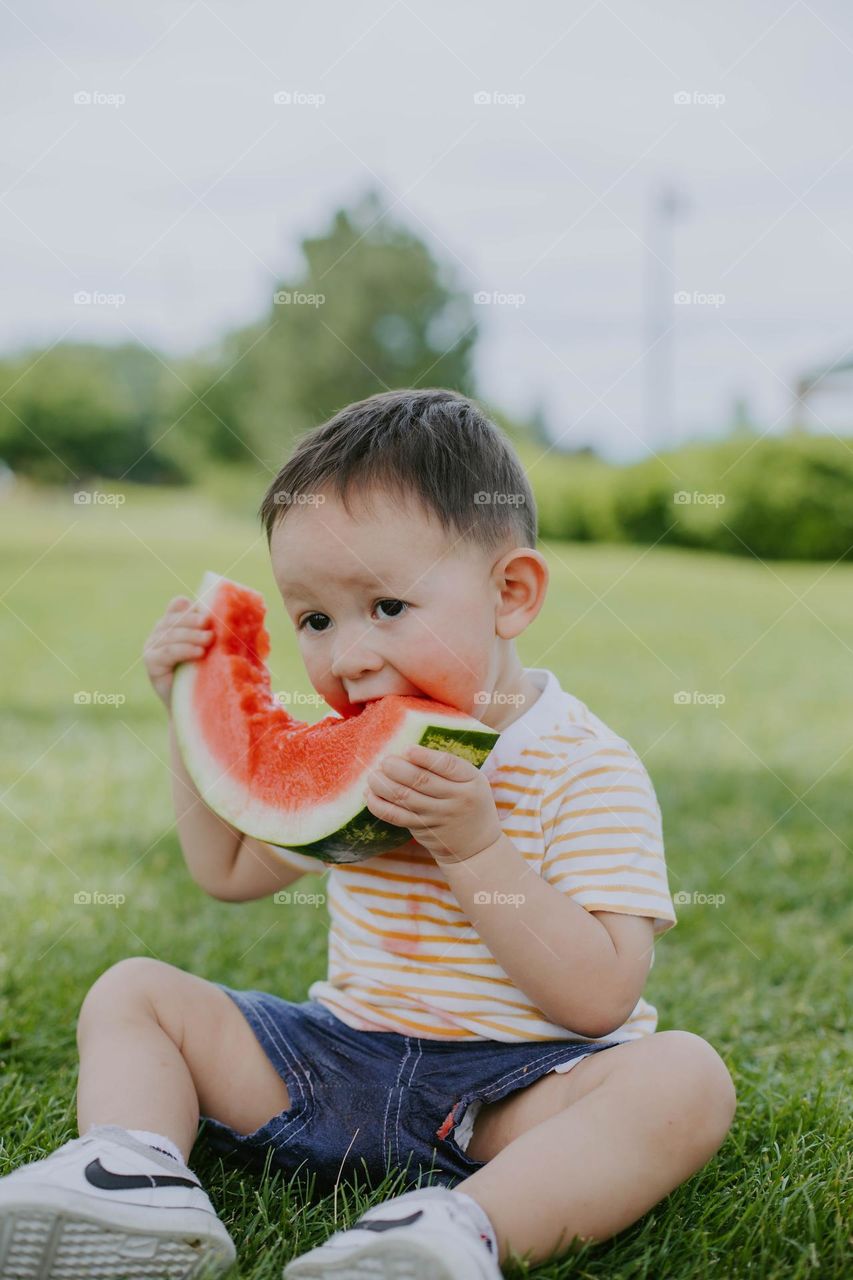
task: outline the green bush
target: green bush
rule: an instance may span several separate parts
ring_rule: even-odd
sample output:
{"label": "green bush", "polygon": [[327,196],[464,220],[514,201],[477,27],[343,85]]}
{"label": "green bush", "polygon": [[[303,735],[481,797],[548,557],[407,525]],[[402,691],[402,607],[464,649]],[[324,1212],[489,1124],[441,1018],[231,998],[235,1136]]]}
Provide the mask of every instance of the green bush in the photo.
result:
{"label": "green bush", "polygon": [[145,483],[186,483],[191,475],[171,446],[176,437],[171,430],[175,381],[155,355],[136,343],[110,347],[91,344],[60,343],[44,352],[27,352],[0,362],[0,456],[12,469],[40,481],[81,484],[96,476]]}
{"label": "green bush", "polygon": [[727,501],[712,545],[718,550],[745,551],[743,544],[761,558],[820,559],[850,558],[853,548],[853,450],[835,438],[795,435],[783,444],[763,439],[746,458],[736,464],[724,481]]}
{"label": "green bush", "polygon": [[547,453],[542,449],[519,447],[518,451],[527,471],[537,504],[540,532],[544,538],[578,541],[621,540],[621,531],[615,523],[611,497],[613,469],[595,457]]}
{"label": "green bush", "polygon": [[834,437],[797,433],[779,437],[740,436],[717,442],[694,444],[626,466],[615,466],[587,456],[536,452],[534,460],[528,451],[522,453],[537,500],[541,536],[546,539],[591,540],[674,544],[770,559],[853,559],[853,447]]}

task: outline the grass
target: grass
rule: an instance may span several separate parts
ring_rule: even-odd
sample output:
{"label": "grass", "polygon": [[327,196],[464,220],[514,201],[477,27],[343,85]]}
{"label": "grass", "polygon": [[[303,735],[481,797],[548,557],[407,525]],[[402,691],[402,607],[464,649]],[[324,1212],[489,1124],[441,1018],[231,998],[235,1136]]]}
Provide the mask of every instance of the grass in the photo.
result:
{"label": "grass", "polygon": [[[853,567],[751,561],[670,549],[557,544],[545,546],[553,577],[546,607],[518,645],[525,664],[546,667],[643,755],[663,810],[671,888],[692,898],[677,907],[679,926],[661,941],[645,994],[659,1009],[659,1029],[685,1027],[712,1042],[732,1070],[740,1100],[734,1127],[716,1158],[637,1223],[612,1240],[535,1270],[537,1277],[838,1277],[851,1274],[849,1065],[850,851],[844,840],[853,826],[853,767],[848,714],[853,687],[849,640]],[[172,594],[192,594],[207,567],[264,590],[270,605],[273,687],[310,690],[271,579],[265,546],[248,504],[230,515],[214,497],[129,489],[123,506],[74,506],[69,495],[22,492],[0,504],[4,740],[0,749],[2,938],[0,942],[0,1173],[48,1153],[76,1133],[76,1016],[85,991],[105,968],[127,955],[152,955],[211,979],[302,1000],[311,981],[325,973],[325,912],[294,906],[284,919],[272,901],[230,905],[205,897],[187,875],[172,824],[165,713],[148,686],[140,655],[145,637]],[[238,1245],[240,1277],[279,1277],[284,1263],[384,1196],[343,1182],[332,1197],[310,1199],[278,1172],[254,1173],[220,1159],[200,1141],[191,1160]],[[79,889],[125,894],[122,906],[74,904]],[[123,704],[74,702],[80,689],[125,697]],[[725,895],[718,906],[693,900],[693,894]],[[692,695],[725,695],[714,705]]]}

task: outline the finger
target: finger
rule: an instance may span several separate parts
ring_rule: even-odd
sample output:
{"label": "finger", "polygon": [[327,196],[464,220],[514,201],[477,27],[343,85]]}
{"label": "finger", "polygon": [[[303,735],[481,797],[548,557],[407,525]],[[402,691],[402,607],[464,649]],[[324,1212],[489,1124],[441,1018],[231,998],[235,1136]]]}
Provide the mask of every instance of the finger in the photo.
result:
{"label": "finger", "polygon": [[170,632],[175,626],[198,627],[213,627],[212,618],[210,614],[203,606],[187,601],[182,597],[172,602],[156,625],[161,632]]}
{"label": "finger", "polygon": [[179,662],[204,655],[207,651],[206,645],[184,642],[171,642],[157,647],[153,655],[159,660],[173,665]]}
{"label": "finger", "polygon": [[412,815],[396,805],[384,799],[368,788],[365,799],[366,806],[374,816],[394,825],[409,829],[412,821]]}
{"label": "finger", "polygon": [[434,798],[447,798],[452,792],[452,783],[438,774],[395,755],[391,755],[382,760],[378,773],[396,782],[404,784],[415,792]]}
{"label": "finger", "polygon": [[424,812],[436,803],[434,799],[421,795],[404,784],[386,777],[382,772],[377,771],[369,774],[367,781],[372,792],[380,799],[402,810],[408,811],[410,816]]}
{"label": "finger", "polygon": [[468,761],[449,752],[429,748],[416,744],[406,749],[405,757],[413,763],[454,782],[464,782],[472,780],[478,773],[477,769]]}
{"label": "finger", "polygon": [[166,642],[177,641],[207,643],[214,637],[211,629],[196,628],[180,625],[170,629],[165,638]]}

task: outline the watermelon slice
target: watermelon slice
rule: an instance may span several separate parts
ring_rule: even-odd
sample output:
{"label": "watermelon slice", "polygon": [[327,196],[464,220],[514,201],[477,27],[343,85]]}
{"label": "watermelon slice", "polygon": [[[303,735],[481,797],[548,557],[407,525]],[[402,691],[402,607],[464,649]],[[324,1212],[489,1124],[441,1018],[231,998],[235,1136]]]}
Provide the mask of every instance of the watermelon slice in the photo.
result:
{"label": "watermelon slice", "polygon": [[365,806],[367,774],[386,756],[418,743],[462,756],[479,768],[501,735],[456,708],[426,698],[392,695],[370,702],[350,717],[333,713],[313,725],[293,717],[272,693],[267,661],[270,649],[262,594],[211,571],[204,574],[197,598],[208,610],[214,634],[203,657],[176,666],[171,696],[176,735],[187,770],[207,805],[241,832],[284,850],[294,850],[327,863],[353,863],[402,846],[413,838],[408,830],[377,818]]}

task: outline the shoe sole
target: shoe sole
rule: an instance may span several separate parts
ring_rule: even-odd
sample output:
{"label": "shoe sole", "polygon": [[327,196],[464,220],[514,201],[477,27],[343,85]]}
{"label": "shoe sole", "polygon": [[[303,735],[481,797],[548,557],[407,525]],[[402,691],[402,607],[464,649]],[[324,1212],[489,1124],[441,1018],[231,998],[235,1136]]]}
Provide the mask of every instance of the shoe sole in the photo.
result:
{"label": "shoe sole", "polygon": [[155,1232],[132,1222],[132,1206],[103,1205],[108,1220],[91,1199],[60,1188],[40,1187],[37,1200],[23,1188],[16,1196],[10,1189],[0,1201],[0,1280],[68,1280],[72,1277],[105,1280],[212,1280],[226,1272],[236,1258],[236,1250],[226,1231],[212,1233],[208,1222],[194,1228],[189,1224]]}
{"label": "shoe sole", "polygon": [[295,1259],[284,1268],[282,1280],[325,1280],[326,1276],[338,1280],[458,1280],[463,1273],[437,1257],[434,1251],[420,1242],[411,1239],[406,1242],[386,1240],[371,1241],[348,1250],[345,1256],[312,1259],[308,1255]]}

